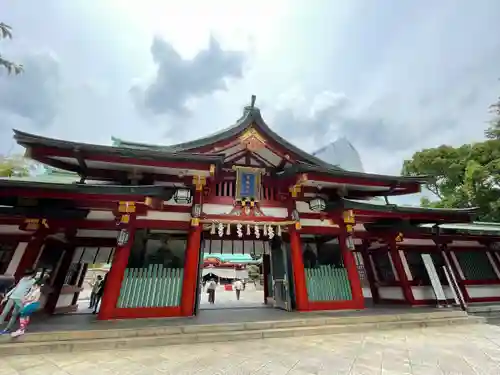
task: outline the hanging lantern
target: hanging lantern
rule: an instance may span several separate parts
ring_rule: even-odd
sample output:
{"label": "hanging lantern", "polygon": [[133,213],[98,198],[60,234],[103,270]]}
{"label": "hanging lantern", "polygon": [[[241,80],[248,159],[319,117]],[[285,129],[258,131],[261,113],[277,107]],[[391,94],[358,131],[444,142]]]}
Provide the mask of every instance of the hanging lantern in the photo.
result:
{"label": "hanging lantern", "polygon": [[191,191],[188,189],[177,189],[174,194],[174,198],[173,196],[174,201],[178,204],[190,204],[192,200]]}
{"label": "hanging lantern", "polygon": [[282,235],[282,231],[281,226],[278,226],[277,229],[277,236],[281,237]]}
{"label": "hanging lantern", "polygon": [[211,227],[210,234],[213,235],[216,233],[216,229],[215,224],[216,223],[212,222]]}
{"label": "hanging lantern", "polygon": [[238,223],[237,226],[237,235],[240,239],[243,235],[242,228],[242,224],[240,223]]}
{"label": "hanging lantern", "polygon": [[273,239],[275,235],[274,232],[273,228],[270,224],[267,231],[269,239]]}
{"label": "hanging lantern", "polygon": [[263,235],[266,236],[268,235],[268,232],[267,227],[264,223],[263,230]]}
{"label": "hanging lantern", "polygon": [[231,233],[230,229],[230,225],[228,222],[226,230],[226,235],[228,235],[228,237]]}
{"label": "hanging lantern", "polygon": [[355,245],[352,236],[350,236],[350,235],[346,237],[346,245],[347,249],[352,251],[355,250]]}
{"label": "hanging lantern", "polygon": [[246,235],[249,236],[251,235],[250,225],[248,224],[247,223],[246,230]]}
{"label": "hanging lantern", "polygon": [[260,233],[258,225],[256,224],[254,228],[255,236],[255,238],[259,239],[260,237]]}
{"label": "hanging lantern", "polygon": [[219,237],[222,237],[224,234],[224,225],[221,223],[219,223],[218,226],[218,233]]}
{"label": "hanging lantern", "polygon": [[311,211],[315,212],[319,212],[324,211],[326,207],[326,203],[324,199],[320,197],[314,197],[309,203],[309,207]]}

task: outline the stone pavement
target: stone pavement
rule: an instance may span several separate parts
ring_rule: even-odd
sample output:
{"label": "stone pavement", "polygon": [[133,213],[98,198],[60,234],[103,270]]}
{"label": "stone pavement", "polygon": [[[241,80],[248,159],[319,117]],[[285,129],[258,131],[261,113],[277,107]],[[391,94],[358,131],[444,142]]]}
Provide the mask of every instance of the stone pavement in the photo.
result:
{"label": "stone pavement", "polygon": [[263,290],[257,290],[253,284],[247,284],[246,289],[241,291],[240,300],[237,300],[235,291],[226,291],[223,286],[218,286],[216,291],[215,304],[212,305],[208,303],[208,295],[205,290],[201,294],[200,309],[204,309],[243,308],[260,307],[264,306],[264,294]]}
{"label": "stone pavement", "polygon": [[223,375],[306,375],[363,374],[406,375],[461,374],[500,375],[500,327],[487,325],[465,326],[386,331],[376,331],[363,334],[344,334],[295,338],[271,339],[233,343],[219,343],[148,348],[133,350],[107,351],[10,357],[0,359],[0,374],[5,375],[69,375],[129,375],[138,374],[189,375]]}

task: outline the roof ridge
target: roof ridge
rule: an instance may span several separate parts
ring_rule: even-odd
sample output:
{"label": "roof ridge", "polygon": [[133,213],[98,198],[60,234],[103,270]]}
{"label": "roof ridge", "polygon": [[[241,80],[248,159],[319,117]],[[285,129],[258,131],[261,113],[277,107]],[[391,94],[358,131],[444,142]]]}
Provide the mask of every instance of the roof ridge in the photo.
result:
{"label": "roof ridge", "polygon": [[232,125],[221,130],[203,137],[190,141],[169,145],[162,146],[158,145],[148,145],[132,142],[127,142],[114,137],[111,138],[120,142],[121,147],[126,147],[127,144],[137,147],[141,147],[172,152],[176,152],[189,151],[193,149],[209,145],[223,139],[229,138],[238,134],[254,124],[269,137],[274,139],[281,145],[300,158],[313,165],[334,169],[342,170],[342,168],[324,161],[312,154],[307,152],[292,144],[269,127],[262,117],[260,109],[254,106],[255,97],[252,97],[252,105],[244,107],[242,116]]}

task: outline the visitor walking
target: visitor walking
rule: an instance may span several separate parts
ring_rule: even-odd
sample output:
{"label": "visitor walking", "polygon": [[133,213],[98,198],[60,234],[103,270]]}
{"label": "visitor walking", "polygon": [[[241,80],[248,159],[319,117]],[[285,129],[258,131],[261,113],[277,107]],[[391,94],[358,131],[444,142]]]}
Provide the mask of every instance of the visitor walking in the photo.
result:
{"label": "visitor walking", "polygon": [[23,301],[35,282],[36,271],[32,270],[26,270],[24,275],[14,288],[9,291],[3,299],[0,305],[5,305],[0,316],[0,325],[3,325],[8,314],[11,312],[11,317],[6,327],[0,333],[1,334],[8,333],[15,323],[23,306]]}
{"label": "visitor walking", "polygon": [[209,281],[206,288],[208,296],[208,301],[210,304],[214,304],[215,303],[215,299],[216,283],[213,279]]}
{"label": "visitor walking", "polygon": [[240,295],[243,288],[243,284],[241,280],[237,279],[234,283],[233,286],[235,290],[236,294],[237,301],[238,300],[240,300]]}
{"label": "visitor walking", "polygon": [[91,291],[89,309],[92,309],[96,305],[97,295],[103,281],[102,275],[98,275],[96,279],[91,284],[92,289]]}
{"label": "visitor walking", "polygon": [[19,329],[12,333],[11,337],[15,338],[20,336],[24,334],[30,321],[31,315],[39,309],[40,305],[41,289],[44,283],[42,278],[36,281],[24,298],[22,302],[23,306],[19,314]]}
{"label": "visitor walking", "polygon": [[107,273],[104,277],[104,278],[100,284],[98,289],[96,292],[95,302],[94,307],[92,314],[97,314],[97,312],[100,302],[102,298],[105,286],[107,279],[108,274]]}

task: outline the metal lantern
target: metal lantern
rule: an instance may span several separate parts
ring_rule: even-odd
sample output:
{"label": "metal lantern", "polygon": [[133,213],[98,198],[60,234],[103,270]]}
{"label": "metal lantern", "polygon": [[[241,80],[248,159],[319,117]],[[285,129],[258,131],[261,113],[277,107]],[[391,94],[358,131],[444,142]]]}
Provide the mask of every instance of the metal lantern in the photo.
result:
{"label": "metal lantern", "polygon": [[175,193],[173,198],[176,203],[181,204],[190,204],[192,200],[191,191],[188,189],[177,189]]}
{"label": "metal lantern", "polygon": [[352,236],[350,236],[350,235],[346,237],[346,245],[347,249],[352,251],[355,250],[355,245]]}
{"label": "metal lantern", "polygon": [[309,202],[309,206],[311,211],[318,212],[324,211],[326,207],[326,203],[325,200],[319,197],[316,197]]}

